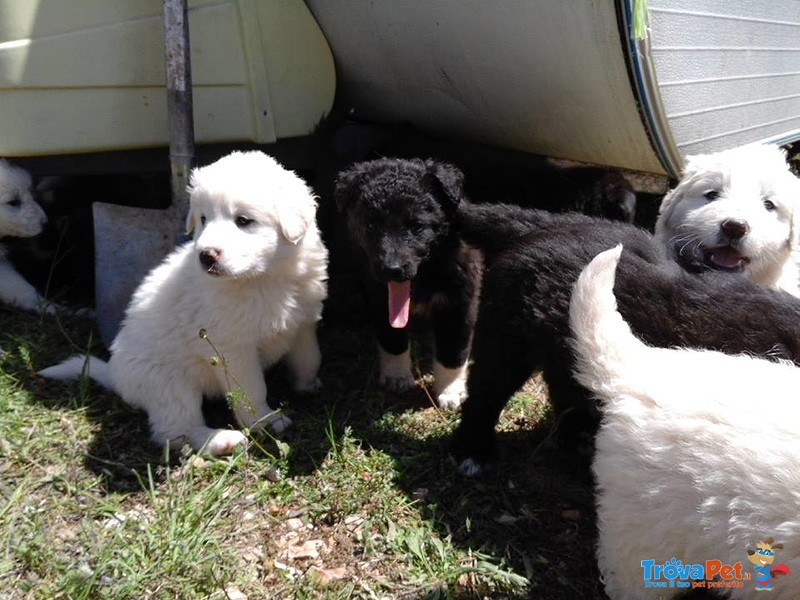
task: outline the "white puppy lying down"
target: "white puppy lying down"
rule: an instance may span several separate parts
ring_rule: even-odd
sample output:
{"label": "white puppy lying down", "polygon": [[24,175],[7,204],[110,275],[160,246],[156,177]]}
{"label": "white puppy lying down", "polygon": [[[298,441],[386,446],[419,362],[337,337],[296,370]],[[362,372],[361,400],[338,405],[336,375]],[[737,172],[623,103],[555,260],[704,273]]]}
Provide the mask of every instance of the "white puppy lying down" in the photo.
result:
{"label": "white puppy lying down", "polygon": [[[88,359],[89,375],[133,405],[147,410],[155,443],[180,443],[185,437],[193,447],[215,455],[228,453],[247,440],[241,431],[207,428],[201,410],[203,394],[220,396],[240,388],[243,399],[232,404],[239,424],[254,430],[268,423],[277,434],[290,424],[289,419],[269,407],[263,369],[285,356],[299,392],[318,388],[317,372],[321,359],[315,330],[327,292],[327,254],[315,222],[316,204],[310,190],[298,177],[261,152],[233,153],[214,163],[193,171],[190,184],[190,204],[187,226],[194,240],[178,248],[147,276],[133,295],[120,331],[112,345],[109,363],[93,358]],[[45,377],[63,379],[79,377],[87,357],[79,356],[39,372]],[[209,340],[226,363],[214,366],[211,359],[216,355]],[[207,331],[208,341],[199,337],[200,329]]]}
{"label": "white puppy lying down", "polygon": [[800,277],[795,254],[800,234],[800,180],[790,172],[784,151],[773,145],[751,144],[713,154],[689,156],[680,181],[663,199],[655,227],[655,238],[666,246],[671,255],[689,269],[712,269],[740,272],[759,285],[785,290],[800,297]]}
{"label": "white puppy lying down", "polygon": [[[701,350],[651,348],[635,337],[617,310],[613,287],[621,246],[599,254],[584,270],[575,286],[569,311],[577,362],[575,377],[601,399],[603,416],[597,439],[593,469],[597,482],[598,562],[606,590],[611,598],[672,597],[681,588],[646,588],[643,561],[653,560],[655,565],[663,565],[675,558],[684,565],[706,564],[710,559],[741,566],[742,577],[749,573],[753,579],[742,581],[743,587],[720,588],[737,598],[752,597],[756,579],[747,551],[769,536],[784,544],[778,560],[791,565],[800,560],[800,370],[795,365]],[[794,575],[776,581],[771,598],[800,598],[800,577]]]}
{"label": "white puppy lying down", "polygon": [[[0,159],[0,237],[17,237],[24,238],[36,236],[42,232],[47,222],[44,210],[34,201],[31,175],[26,171]],[[47,304],[35,288],[18,273],[7,259],[5,249],[0,243],[0,299],[3,303],[30,311],[55,312],[54,306]]]}

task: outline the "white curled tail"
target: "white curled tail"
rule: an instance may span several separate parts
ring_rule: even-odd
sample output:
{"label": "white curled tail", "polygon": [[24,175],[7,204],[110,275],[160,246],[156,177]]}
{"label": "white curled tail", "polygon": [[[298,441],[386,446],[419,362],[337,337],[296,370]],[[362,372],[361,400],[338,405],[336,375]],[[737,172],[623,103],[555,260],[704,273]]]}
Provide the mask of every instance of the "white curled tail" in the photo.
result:
{"label": "white curled tail", "polygon": [[57,380],[78,380],[84,373],[101,385],[112,391],[115,391],[108,363],[96,357],[84,355],[76,355],[56,365],[38,371],[38,374],[46,378]]}
{"label": "white curled tail", "polygon": [[573,338],[573,347],[576,359],[575,376],[580,383],[605,399],[614,395],[620,374],[630,371],[624,367],[634,360],[646,350],[646,345],[636,338],[618,310],[613,290],[616,270],[622,251],[622,244],[597,255],[583,270],[574,287],[570,303],[570,326]]}

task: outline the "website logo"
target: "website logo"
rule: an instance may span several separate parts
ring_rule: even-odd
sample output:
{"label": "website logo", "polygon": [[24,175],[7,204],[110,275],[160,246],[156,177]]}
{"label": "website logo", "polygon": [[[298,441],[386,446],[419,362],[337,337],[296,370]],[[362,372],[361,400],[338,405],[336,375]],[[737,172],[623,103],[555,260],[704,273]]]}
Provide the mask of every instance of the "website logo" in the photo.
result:
{"label": "website logo", "polygon": [[775,579],[790,574],[790,569],[784,564],[773,565],[776,555],[775,550],[784,548],[783,544],[774,542],[771,537],[756,544],[756,550],[747,550],[748,559],[754,566],[755,571],[756,591],[770,590],[773,589]]}
{"label": "website logo", "polygon": [[748,560],[753,566],[743,566],[742,561],[730,564],[714,559],[699,563],[685,564],[675,557],[662,564],[650,559],[641,561],[645,588],[721,589],[742,588],[751,586],[754,580],[756,591],[772,590],[776,579],[790,574],[790,568],[784,564],[775,564],[776,551],[784,548],[783,544],[777,543],[771,537],[757,543],[755,550],[747,549]]}
{"label": "website logo", "polygon": [[645,588],[705,588],[709,589],[742,588],[752,577],[750,573],[745,571],[741,561],[731,565],[718,560],[708,560],[703,563],[686,564],[674,557],[663,564],[657,564],[655,560],[644,560],[640,562],[643,570]]}

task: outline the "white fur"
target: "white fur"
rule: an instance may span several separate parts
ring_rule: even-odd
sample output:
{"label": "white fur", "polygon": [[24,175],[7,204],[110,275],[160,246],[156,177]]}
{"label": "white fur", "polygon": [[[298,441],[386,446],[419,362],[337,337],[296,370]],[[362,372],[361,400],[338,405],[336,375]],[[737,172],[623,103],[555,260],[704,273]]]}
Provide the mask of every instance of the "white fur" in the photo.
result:
{"label": "white fur", "polygon": [[449,409],[458,409],[466,398],[467,392],[466,388],[467,376],[467,364],[454,368],[447,368],[435,360],[433,369],[434,385],[434,390],[437,396],[437,403],[440,408]]}
{"label": "white fur", "polygon": [[610,598],[671,597],[678,589],[645,589],[641,561],[651,559],[662,565],[675,557],[687,566],[715,559],[734,566],[737,562],[754,578],[729,591],[734,598],[753,598],[756,578],[746,554],[761,540],[772,537],[786,548],[778,551],[774,564],[786,563],[794,572],[776,581],[769,598],[800,598],[800,501],[800,369],[791,364],[701,350],[651,348],[637,339],[616,309],[613,284],[621,247],[599,254],[580,275],[571,300],[570,319],[577,361],[576,378],[603,402],[603,418],[596,442],[596,454],[593,467],[597,483],[598,563]]}
{"label": "white fur", "polygon": [[[268,424],[279,434],[291,421],[268,406],[263,369],[285,357],[295,377],[295,388],[301,391],[317,390],[320,354],[315,331],[326,295],[327,254],[315,222],[316,203],[309,189],[298,177],[261,152],[233,153],[210,165],[192,171],[187,229],[193,232],[193,241],[178,248],[148,275],[134,293],[120,331],[112,345],[108,365],[94,358],[88,364],[90,375],[120,395],[127,402],[148,411],[154,441],[161,444],[187,439],[193,448],[224,455],[246,440],[240,432],[210,429],[204,422],[201,407],[203,395],[222,395],[239,388],[244,397],[232,407],[240,425],[254,430]],[[80,374],[83,356],[39,372],[44,376],[58,379],[73,378]],[[212,268],[200,263],[202,251],[218,257]],[[217,351],[226,364],[211,365]],[[202,328],[209,334],[206,341],[198,335]]]}
{"label": "white fur", "polygon": [[[458,409],[466,397],[467,364],[456,368],[449,368],[445,367],[437,361],[434,361],[433,371],[434,391],[438,407],[445,409]],[[408,350],[398,355],[387,353],[379,344],[379,385],[393,392],[404,392],[410,390],[417,384],[411,368],[412,364],[410,351]]]}
{"label": "white fur", "polygon": [[379,384],[389,390],[395,392],[403,392],[413,388],[416,383],[414,376],[411,370],[411,357],[409,349],[398,355],[387,352],[379,345]]}
{"label": "white fur", "polygon": [[[704,252],[728,243],[721,231],[721,224],[727,219],[737,219],[747,223],[748,231],[733,247],[745,257],[744,274],[758,284],[787,291],[800,297],[800,278],[795,254],[800,234],[800,182],[789,170],[784,152],[777,146],[752,144],[717,153],[687,157],[681,181],[663,198],[655,228],[655,236],[676,259],[680,255],[689,263],[701,263]],[[705,195],[712,192],[718,196],[710,201]],[[775,207],[767,209],[765,202]]]}
{"label": "white fur", "polygon": [[[31,176],[28,172],[5,161],[0,158],[0,237],[34,237],[42,232],[47,220],[44,212],[34,199]],[[6,304],[30,311],[54,312],[54,307],[47,304],[35,288],[18,273],[7,259],[5,249],[0,243],[0,301]]]}

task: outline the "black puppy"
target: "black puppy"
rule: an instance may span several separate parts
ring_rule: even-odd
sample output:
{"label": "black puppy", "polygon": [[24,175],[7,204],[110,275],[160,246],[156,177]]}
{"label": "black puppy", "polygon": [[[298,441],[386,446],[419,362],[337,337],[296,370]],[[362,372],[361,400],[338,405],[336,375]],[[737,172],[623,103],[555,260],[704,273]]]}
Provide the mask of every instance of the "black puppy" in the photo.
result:
{"label": "black puppy", "polygon": [[339,209],[345,213],[348,233],[362,271],[371,322],[378,342],[380,354],[380,383],[391,390],[402,391],[415,385],[408,345],[407,327],[412,302],[415,310],[427,308],[432,323],[436,357],[433,371],[438,405],[453,409],[460,405],[465,394],[466,367],[476,314],[481,271],[481,254],[463,243],[451,226],[451,220],[463,198],[463,174],[450,165],[429,160],[380,159],[359,163],[339,174],[334,195]]}
{"label": "black puppy", "polygon": [[455,453],[463,473],[475,475],[485,468],[494,451],[494,427],[507,401],[536,370],[542,370],[555,409],[572,418],[571,428],[591,428],[598,416],[589,393],[573,380],[568,314],[570,294],[579,274],[595,255],[620,243],[625,247],[618,267],[615,291],[620,311],[638,337],[652,345],[662,347],[677,346],[714,349],[728,353],[746,353],[789,359],[800,363],[800,301],[783,292],[766,290],[737,275],[713,273],[701,276],[690,274],[668,259],[649,234],[631,225],[576,215],[560,215],[508,206],[462,205],[456,220],[463,239],[486,250],[486,266],[468,381],[468,396],[462,407],[462,419],[455,437]]}

